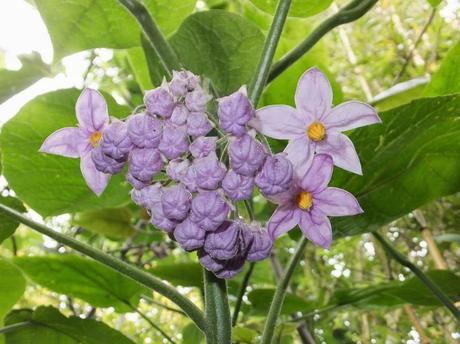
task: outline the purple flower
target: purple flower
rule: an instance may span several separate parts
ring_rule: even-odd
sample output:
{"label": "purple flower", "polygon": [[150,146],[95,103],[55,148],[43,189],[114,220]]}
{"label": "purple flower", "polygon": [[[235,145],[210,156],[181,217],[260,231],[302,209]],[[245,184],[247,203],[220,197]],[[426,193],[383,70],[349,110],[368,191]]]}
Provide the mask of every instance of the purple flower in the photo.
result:
{"label": "purple flower", "polygon": [[183,128],[177,127],[171,124],[165,124],[161,141],[159,147],[160,151],[170,160],[177,158],[188,150],[189,143],[186,131]]}
{"label": "purple flower", "polygon": [[242,271],[244,266],[245,261],[245,257],[243,256],[239,256],[239,255],[227,261],[226,260],[222,269],[216,272],[215,273],[216,277],[223,279],[230,279],[232,278]]}
{"label": "purple flower", "polygon": [[362,174],[361,166],[358,156],[351,140],[341,132],[360,127],[381,122],[374,108],[364,103],[353,101],[344,103],[332,108],[332,89],[325,75],[316,68],[311,68],[303,74],[299,80],[295,96],[296,109],[285,105],[268,106],[257,110],[255,118],[249,124],[264,135],[278,139],[289,139],[289,143],[285,150],[293,164],[296,172],[300,177],[304,174],[310,165],[315,153],[325,153],[331,156],[335,165],[356,174]]}
{"label": "purple flower", "polygon": [[242,86],[238,91],[226,97],[218,99],[219,104],[218,108],[219,126],[226,132],[236,136],[240,136],[246,133],[246,125],[254,116],[255,112],[253,107],[247,96],[246,86]]}
{"label": "purple flower", "polygon": [[131,197],[134,203],[147,209],[150,209],[154,207],[159,205],[161,201],[162,189],[161,184],[157,183],[152,185],[147,186],[139,190],[133,189],[131,192]]}
{"label": "purple flower", "polygon": [[91,151],[91,157],[94,164],[97,170],[103,173],[111,174],[111,175],[119,173],[123,168],[126,161],[124,159],[116,160],[105,154],[104,153],[100,145]]}
{"label": "purple flower", "polygon": [[150,181],[142,181],[136,178],[128,172],[126,175],[126,179],[136,190],[140,190],[150,185]]}
{"label": "purple flower", "polygon": [[186,106],[184,104],[178,103],[175,106],[171,116],[170,121],[176,125],[183,125],[186,123],[190,113]]}
{"label": "purple flower", "polygon": [[253,191],[254,185],[254,179],[253,177],[241,175],[230,169],[227,173],[225,177],[222,182],[222,187],[225,192],[230,199],[235,201],[247,199],[251,197]]}
{"label": "purple flower", "polygon": [[158,205],[152,208],[148,209],[151,215],[151,221],[150,221],[153,225],[159,229],[171,234],[172,234],[178,223],[175,221],[168,219],[163,212],[163,211],[162,207]]}
{"label": "purple flower", "polygon": [[198,253],[199,260],[202,265],[208,270],[214,273],[223,269],[225,265],[225,261],[221,261],[213,258],[205,251],[203,250],[199,250]]}
{"label": "purple flower", "polygon": [[253,262],[263,260],[269,256],[272,250],[273,242],[268,233],[265,229],[254,226],[250,226],[246,225],[243,234],[247,242],[251,242],[251,243],[247,252],[246,260]]}
{"label": "purple flower", "polygon": [[302,178],[295,177],[294,182],[293,189],[273,196],[270,199],[279,205],[273,214],[268,224],[268,232],[273,240],[293,228],[298,224],[305,236],[314,243],[328,249],[332,241],[332,231],[330,222],[327,216],[342,216],[355,215],[363,212],[358,202],[353,195],[344,190],[327,186],[332,176],[333,164],[332,158],[328,155],[322,154],[318,154],[314,158],[310,168]]}
{"label": "purple flower", "polygon": [[207,231],[214,231],[226,220],[229,212],[229,206],[221,195],[215,191],[205,191],[198,194],[192,201],[191,212],[190,219],[201,227]]}
{"label": "purple flower", "polygon": [[179,97],[183,97],[189,92],[193,91],[199,84],[199,77],[188,71],[182,70],[184,71],[173,71],[173,77],[169,85],[171,91],[174,96]]}
{"label": "purple flower", "polygon": [[197,112],[191,112],[187,119],[187,132],[190,136],[195,137],[204,136],[212,130],[212,126],[208,119],[207,115],[205,113]]}
{"label": "purple flower", "polygon": [[130,137],[128,135],[127,126],[123,121],[116,120],[107,126],[104,132],[102,140],[100,141],[100,145],[104,154],[112,158],[117,160],[122,159],[126,159],[130,151],[133,147]]}
{"label": "purple flower", "polygon": [[193,163],[191,168],[193,168],[196,174],[194,174],[197,186],[201,188],[210,190],[214,190],[218,188],[219,184],[223,179],[226,173],[225,165],[218,160],[217,157],[211,155],[206,157],[202,158],[195,159]]}
{"label": "purple flower", "polygon": [[190,111],[192,112],[205,113],[207,102],[213,98],[205,92],[202,88],[197,85],[194,89],[194,90],[186,94],[185,99],[185,104]]}
{"label": "purple flower", "polygon": [[174,231],[174,236],[184,250],[189,251],[195,250],[201,248],[204,244],[206,232],[196,224],[187,217],[182,223],[178,224]]}
{"label": "purple flower", "polygon": [[150,115],[144,113],[140,113],[129,117],[128,122],[127,128],[128,134],[133,144],[140,148],[154,148],[158,147],[161,139],[162,133],[162,122],[158,119]]}
{"label": "purple flower", "polygon": [[44,142],[40,149],[41,152],[59,155],[66,157],[76,158],[80,157],[80,168],[83,176],[89,188],[98,196],[102,193],[108,184],[111,175],[98,171],[91,157],[91,151],[97,147],[109,122],[109,118],[107,105],[102,95],[97,91],[92,89],[86,88],[82,92],[76,103],[76,115],[79,127],[69,127],[60,129],[51,134]]}
{"label": "purple flower", "polygon": [[189,145],[189,150],[194,158],[200,158],[205,157],[215,152],[216,148],[217,137],[209,137],[201,136],[197,138]]}
{"label": "purple flower", "polygon": [[136,148],[131,151],[129,158],[129,174],[135,178],[143,182],[148,182],[160,171],[162,167],[162,163],[161,156],[158,149],[152,148]]}
{"label": "purple flower", "polygon": [[257,171],[262,165],[266,157],[266,153],[263,146],[251,136],[247,134],[244,135],[233,139],[229,146],[229,151],[230,163],[233,170],[239,174],[249,176],[254,176]]}
{"label": "purple flower", "polygon": [[209,255],[215,259],[223,260],[227,260],[232,258],[236,256],[239,251],[240,237],[241,232],[240,223],[231,221],[226,221],[221,225],[213,232],[208,233],[204,245],[204,249]]}
{"label": "purple flower", "polygon": [[194,192],[198,191],[197,176],[196,170],[193,166],[189,166],[185,172],[185,173],[181,179],[181,182],[186,186],[189,191]]}
{"label": "purple flower", "polygon": [[190,161],[187,159],[175,159],[170,161],[166,169],[167,174],[172,180],[177,181],[181,181],[182,179],[185,175],[189,166],[190,166]]}
{"label": "purple flower", "polygon": [[281,153],[273,156],[268,156],[260,172],[256,176],[255,183],[260,189],[264,195],[272,195],[287,191],[291,187],[293,178],[293,167],[291,162],[285,157],[286,153]]}
{"label": "purple flower", "polygon": [[163,208],[163,212],[170,220],[180,221],[187,217],[191,205],[192,197],[191,193],[181,184],[176,185],[164,188],[163,189],[161,200],[161,204]]}
{"label": "purple flower", "polygon": [[162,86],[155,89],[149,91],[145,94],[144,98],[144,102],[146,106],[148,113],[152,115],[157,115],[166,118],[170,118],[174,107],[174,99],[170,92],[164,87]]}

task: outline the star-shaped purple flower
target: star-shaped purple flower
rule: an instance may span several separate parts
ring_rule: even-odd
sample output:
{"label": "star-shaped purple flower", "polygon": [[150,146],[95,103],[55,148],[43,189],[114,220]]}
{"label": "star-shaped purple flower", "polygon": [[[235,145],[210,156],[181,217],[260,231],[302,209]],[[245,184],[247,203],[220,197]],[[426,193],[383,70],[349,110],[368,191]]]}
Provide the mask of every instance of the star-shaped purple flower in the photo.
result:
{"label": "star-shaped purple flower", "polygon": [[328,186],[333,170],[333,163],[332,159],[329,155],[321,154],[317,154],[314,158],[310,168],[303,177],[295,176],[294,183],[291,190],[269,197],[273,202],[278,204],[278,207],[273,214],[268,224],[268,232],[273,240],[298,225],[306,237],[314,243],[325,248],[329,248],[332,241],[332,229],[328,216],[344,216],[355,215],[363,212],[358,202],[354,196],[347,191],[337,188]]}
{"label": "star-shaped purple flower", "polygon": [[51,134],[44,142],[40,148],[40,152],[54,154],[72,158],[80,158],[80,166],[82,174],[89,188],[98,196],[104,191],[110,179],[111,175],[98,171],[91,157],[91,153],[98,145],[109,122],[109,118],[107,105],[103,97],[98,91],[86,87],[82,92],[76,103],[76,115],[78,122],[78,127],[68,127],[60,129]]}
{"label": "star-shaped purple flower", "polygon": [[278,139],[288,139],[289,143],[285,149],[298,175],[303,175],[310,165],[315,153],[329,154],[333,159],[334,165],[357,174],[362,174],[361,164],[353,144],[349,138],[341,132],[372,124],[381,122],[374,108],[367,104],[356,101],[349,101],[332,108],[332,89],[326,76],[316,68],[311,68],[304,73],[299,80],[295,96],[296,109],[286,105],[272,105],[257,110],[256,116],[249,124],[264,135]]}

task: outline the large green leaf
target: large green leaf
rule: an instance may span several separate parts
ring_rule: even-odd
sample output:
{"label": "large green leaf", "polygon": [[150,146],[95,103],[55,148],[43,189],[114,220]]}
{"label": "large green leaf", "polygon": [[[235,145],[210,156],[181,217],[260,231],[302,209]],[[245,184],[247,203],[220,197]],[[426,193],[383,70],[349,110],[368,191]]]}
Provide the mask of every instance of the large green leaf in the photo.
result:
{"label": "large green leaf", "polygon": [[170,40],[185,68],[210,79],[219,94],[223,95],[233,92],[242,85],[250,82],[258,61],[264,41],[264,36],[256,25],[241,16],[220,10],[213,10],[204,12],[195,13],[187,18]]}
{"label": "large green leaf", "polygon": [[179,285],[185,287],[195,287],[202,288],[202,268],[199,263],[191,262],[181,262],[163,261],[159,261],[156,266],[148,270],[154,275],[169,282],[174,285],[178,286]]}
{"label": "large green leaf", "polygon": [[[248,294],[248,298],[251,303],[251,310],[256,314],[262,315],[267,314],[270,306],[270,300],[272,300],[275,292],[275,288],[260,288],[252,291]],[[296,312],[308,311],[312,309],[314,305],[301,297],[295,295],[291,293],[287,293],[281,310],[281,314],[292,314]]]}
{"label": "large green leaf", "polygon": [[[302,0],[293,0],[289,14],[290,16],[299,17],[307,17],[312,16],[323,11],[328,8],[331,4],[333,0],[308,0],[310,1]],[[251,0],[252,3],[260,9],[266,12],[273,14],[279,1],[277,0]]]}
{"label": "large green leaf", "polygon": [[[79,159],[73,159],[42,153],[38,151],[44,140],[54,131],[62,127],[75,126],[76,120],[74,107],[80,92],[75,89],[68,89],[49,93],[37,97],[22,108],[19,113],[4,125],[0,137],[2,156],[3,173],[11,187],[22,201],[44,216],[56,215],[65,213],[118,206],[129,201],[128,188],[121,175],[115,176],[102,196],[98,198],[87,186],[80,172]],[[124,115],[129,111],[124,107],[117,105],[109,95],[104,94],[109,106],[110,115],[117,116]]]}
{"label": "large green leaf", "polygon": [[25,290],[25,280],[20,270],[16,267],[3,259],[0,259],[0,325],[4,317],[15,304],[18,300],[23,294]]}
{"label": "large green leaf", "polygon": [[64,294],[81,299],[97,307],[113,307],[121,312],[133,310],[128,304],[133,305],[137,305],[140,295],[146,290],[141,286],[128,278],[109,268],[104,266],[97,262],[74,255],[49,255],[41,257],[18,257],[14,259],[14,263],[21,268],[26,275],[34,282],[55,292]]}
{"label": "large green leaf", "polygon": [[[19,226],[19,222],[15,221],[10,217],[6,215],[0,210],[0,244],[7,238],[13,234],[18,226]],[[20,212],[25,212],[25,209],[21,201],[16,198],[8,196],[9,197],[4,197],[0,196],[0,203],[12,208]]]}
{"label": "large green leaf", "polygon": [[364,211],[362,215],[335,219],[334,226],[336,234],[347,235],[357,234],[377,229],[382,226],[433,200],[460,191],[460,94],[443,97],[420,99],[381,114],[383,124],[356,130],[350,136],[356,147],[363,165],[363,176],[351,175],[339,169],[335,170],[334,184],[344,188],[357,196]]}
{"label": "large green leaf", "polygon": [[62,315],[57,309],[50,307],[38,307],[35,311],[24,309],[12,311],[8,316],[5,324],[10,325],[23,322],[29,322],[30,326],[21,327],[11,332],[5,333],[6,344],[100,344],[104,343],[119,344],[134,344],[131,340],[102,322],[91,319],[83,319],[73,316],[68,318]]}

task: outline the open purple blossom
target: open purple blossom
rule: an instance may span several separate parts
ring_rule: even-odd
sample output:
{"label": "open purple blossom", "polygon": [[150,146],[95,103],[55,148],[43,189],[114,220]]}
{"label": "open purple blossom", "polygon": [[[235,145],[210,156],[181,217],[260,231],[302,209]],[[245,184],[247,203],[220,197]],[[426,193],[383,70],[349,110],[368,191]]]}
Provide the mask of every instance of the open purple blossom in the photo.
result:
{"label": "open purple blossom", "polygon": [[253,106],[247,96],[246,86],[242,86],[239,90],[228,96],[218,99],[219,104],[218,108],[219,126],[226,132],[236,136],[240,136],[246,133],[246,124],[254,117],[255,113]]}
{"label": "open purple blossom", "polygon": [[367,104],[356,101],[349,101],[332,108],[332,89],[326,76],[316,68],[311,68],[303,74],[299,80],[295,96],[296,109],[286,105],[272,105],[257,110],[255,118],[249,124],[264,135],[278,139],[288,139],[289,143],[285,150],[293,164],[297,175],[303,175],[310,165],[315,153],[329,154],[333,159],[335,165],[353,173],[362,174],[361,164],[353,144],[349,138],[341,132],[372,124],[381,122],[374,108]]}
{"label": "open purple blossom", "polygon": [[177,225],[174,231],[174,236],[183,249],[187,251],[192,251],[203,247],[205,241],[206,231],[192,221],[188,217],[184,221]]}
{"label": "open purple blossom", "polygon": [[292,164],[286,157],[285,152],[267,157],[261,170],[255,177],[255,183],[260,189],[264,195],[272,195],[287,191],[291,187],[294,173]]}
{"label": "open purple blossom", "polygon": [[202,158],[207,156],[213,153],[215,154],[216,147],[217,137],[209,137],[201,136],[197,138],[190,144],[189,149],[190,152],[194,158]]}
{"label": "open purple blossom", "polygon": [[298,225],[306,237],[314,243],[325,248],[329,248],[332,241],[332,229],[328,216],[346,216],[359,214],[363,212],[358,202],[354,196],[345,190],[333,187],[327,187],[331,178],[333,169],[333,163],[332,159],[329,155],[319,154],[314,157],[311,167],[302,177],[295,177],[292,189],[286,192],[271,196],[270,199],[279,205],[268,222],[268,232],[273,240]]}
{"label": "open purple blossom", "polygon": [[222,187],[226,194],[231,200],[235,201],[249,199],[252,194],[254,186],[254,177],[241,175],[230,169],[227,173],[225,177],[222,182]]}
{"label": "open purple blossom", "polygon": [[207,231],[214,231],[226,220],[229,212],[229,206],[223,197],[216,191],[202,191],[192,201],[191,212],[190,219],[201,227]]}
{"label": "open purple blossom", "polygon": [[181,184],[163,188],[162,192],[161,201],[161,205],[163,209],[163,212],[169,219],[177,221],[181,221],[187,217],[191,204],[192,198],[192,194]]}
{"label": "open purple blossom", "polygon": [[72,158],[80,158],[80,168],[83,176],[89,188],[98,196],[104,191],[110,179],[110,174],[104,173],[97,170],[91,156],[91,151],[97,147],[109,122],[109,118],[107,105],[103,97],[98,91],[86,87],[82,92],[76,103],[76,115],[78,122],[78,127],[69,127],[60,129],[51,134],[44,142],[40,148],[40,152],[59,155]]}
{"label": "open purple blossom", "polygon": [[216,156],[211,155],[201,158],[195,159],[191,167],[195,170],[196,185],[200,188],[210,190],[214,190],[218,188],[219,184],[223,179],[225,177],[226,171],[225,165],[218,160]]}
{"label": "open purple blossom", "polygon": [[162,166],[162,161],[160,153],[158,149],[152,148],[136,148],[131,151],[129,158],[129,174],[138,180],[144,182],[148,182],[161,170]]}
{"label": "open purple blossom", "polygon": [[167,118],[171,117],[173,111],[174,105],[174,98],[165,86],[161,86],[157,88],[149,91],[145,94],[144,98],[144,102],[147,110],[149,114],[153,115],[157,115],[162,117]]}
{"label": "open purple blossom", "polygon": [[230,165],[235,172],[242,175],[250,176],[254,176],[262,165],[266,157],[266,152],[262,144],[255,139],[250,134],[246,134],[240,137],[233,138],[229,146]]}
{"label": "open purple blossom", "polygon": [[140,113],[129,117],[127,127],[127,131],[130,139],[132,143],[136,146],[140,148],[155,148],[159,145],[162,135],[162,122],[158,119],[153,116],[149,115],[145,113]]}

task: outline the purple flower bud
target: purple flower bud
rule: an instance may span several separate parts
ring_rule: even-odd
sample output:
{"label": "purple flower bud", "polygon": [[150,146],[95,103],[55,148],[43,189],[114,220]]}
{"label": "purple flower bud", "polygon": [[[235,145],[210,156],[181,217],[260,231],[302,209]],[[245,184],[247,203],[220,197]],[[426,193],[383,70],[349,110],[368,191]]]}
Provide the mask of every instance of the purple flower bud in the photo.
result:
{"label": "purple flower bud", "polygon": [[205,230],[201,228],[187,217],[182,223],[178,224],[174,232],[174,236],[175,238],[184,250],[190,251],[198,249],[202,247],[204,243],[206,234]]}
{"label": "purple flower bud", "polygon": [[145,94],[144,98],[144,102],[146,106],[148,112],[152,115],[158,115],[162,117],[169,118],[172,113],[174,105],[174,98],[166,88],[162,87],[157,88],[149,91]]}
{"label": "purple flower bud", "polygon": [[183,128],[177,127],[171,124],[166,124],[164,128],[162,138],[159,147],[160,151],[170,160],[177,158],[188,150],[189,143],[186,131]]}
{"label": "purple flower bud", "polygon": [[206,191],[198,194],[192,201],[191,214],[190,216],[191,220],[207,231],[214,231],[226,220],[229,212],[229,206],[221,195],[215,191]]}
{"label": "purple flower bud", "polygon": [[180,221],[187,217],[191,204],[192,198],[192,194],[186,189],[183,184],[176,185],[164,188],[163,189],[161,200],[162,205],[164,214],[170,219],[173,220]]}
{"label": "purple flower bud", "polygon": [[102,140],[100,144],[103,153],[108,156],[116,160],[125,159],[128,155],[133,146],[127,131],[127,125],[123,122],[117,120],[108,125],[104,131]]}
{"label": "purple flower bud", "polygon": [[150,181],[146,182],[144,182],[136,178],[128,172],[126,175],[126,179],[136,190],[140,190],[150,185]]}
{"label": "purple flower bud", "polygon": [[158,119],[150,115],[144,113],[140,113],[129,117],[127,126],[128,134],[133,144],[140,148],[154,148],[158,147],[161,139],[162,133],[162,122]]}
{"label": "purple flower bud", "polygon": [[170,161],[166,169],[167,174],[172,180],[177,181],[181,181],[182,179],[185,175],[190,164],[189,160],[185,159],[176,159]]}
{"label": "purple flower bud", "polygon": [[176,227],[178,223],[167,218],[164,213],[162,207],[158,204],[152,208],[148,209],[151,215],[151,220],[150,222],[156,227],[168,233],[173,233],[173,232]]}
{"label": "purple flower bud", "polygon": [[212,97],[205,92],[201,87],[197,86],[194,90],[186,94],[185,99],[185,104],[187,107],[191,112],[195,112],[204,113],[206,110],[206,106],[208,102],[208,101],[212,99]]}
{"label": "purple flower bud", "polygon": [[199,83],[199,77],[188,71],[173,71],[173,77],[171,81],[169,86],[171,91],[174,96],[179,97],[185,96],[187,92],[193,91],[197,87]]}
{"label": "purple flower bud", "polygon": [[236,173],[248,176],[254,176],[257,171],[262,165],[266,157],[266,153],[262,144],[249,135],[246,134],[233,140],[229,146],[229,154],[231,166]]}
{"label": "purple flower bud", "polygon": [[253,191],[254,185],[254,178],[252,177],[241,175],[230,169],[227,173],[225,177],[222,182],[222,187],[227,195],[230,199],[235,201],[247,199],[251,197]]}
{"label": "purple flower bud", "polygon": [[148,182],[160,171],[162,167],[162,163],[161,156],[158,149],[152,148],[136,148],[131,151],[129,158],[129,174],[135,178],[143,182]]}
{"label": "purple flower bud", "polygon": [[222,129],[226,132],[236,136],[240,136],[246,133],[246,129],[245,125],[255,116],[255,112],[253,107],[247,96],[246,86],[243,86],[236,92],[226,97],[218,99],[219,104],[218,108],[219,124]]}
{"label": "purple flower bud", "polygon": [[197,185],[201,188],[210,190],[214,190],[218,188],[219,184],[222,180],[226,174],[226,170],[225,165],[217,160],[217,157],[211,155],[206,157],[197,159],[194,160],[192,167],[195,171]]}
{"label": "purple flower bud", "polygon": [[263,260],[269,256],[272,250],[273,242],[268,233],[265,229],[260,228],[253,226],[248,226],[246,225],[243,231],[243,236],[246,242],[252,242],[247,251],[246,260],[253,262]]}
{"label": "purple flower bud", "polygon": [[291,162],[286,157],[284,153],[280,153],[273,156],[268,156],[260,172],[256,175],[255,182],[264,195],[274,195],[289,190],[292,184],[293,176],[293,167]]}
{"label": "purple flower bud", "polygon": [[183,125],[186,123],[190,113],[189,111],[184,104],[178,103],[175,106],[171,116],[170,121],[176,125]]}
{"label": "purple flower bud", "polygon": [[189,145],[189,150],[194,158],[200,158],[205,157],[209,155],[214,152],[215,152],[216,148],[217,137],[207,137],[201,136],[197,138]]}
{"label": "purple flower bud", "polygon": [[225,261],[224,267],[219,271],[215,272],[216,277],[223,279],[230,279],[232,278],[242,271],[244,266],[245,260],[244,256],[237,256],[227,261]]}
{"label": "purple flower bud", "polygon": [[199,250],[198,253],[199,260],[202,265],[208,270],[214,273],[223,269],[225,265],[224,261],[217,260],[213,258],[207,253],[203,250]]}
{"label": "purple flower bud", "polygon": [[212,130],[212,126],[207,117],[206,113],[196,112],[191,112],[187,119],[187,133],[193,137],[204,136]]}
{"label": "purple flower bud", "polygon": [[240,235],[241,229],[238,223],[231,221],[226,221],[218,227],[216,231],[208,233],[205,240],[204,247],[205,251],[215,259],[228,260],[234,257],[238,254],[239,249]]}
{"label": "purple flower bud", "polygon": [[181,180],[182,183],[186,186],[188,190],[192,192],[196,192],[198,190],[197,179],[197,174],[195,169],[193,165],[189,167],[188,167],[184,175]]}
{"label": "purple flower bud", "polygon": [[123,168],[126,160],[116,160],[104,154],[102,150],[101,145],[92,150],[91,155],[92,160],[95,165],[96,169],[101,172],[108,174],[114,174],[119,173]]}
{"label": "purple flower bud", "polygon": [[133,189],[131,192],[131,197],[134,203],[147,209],[150,209],[156,206],[160,206],[162,191],[161,184],[157,183],[152,185],[149,185],[139,190]]}

